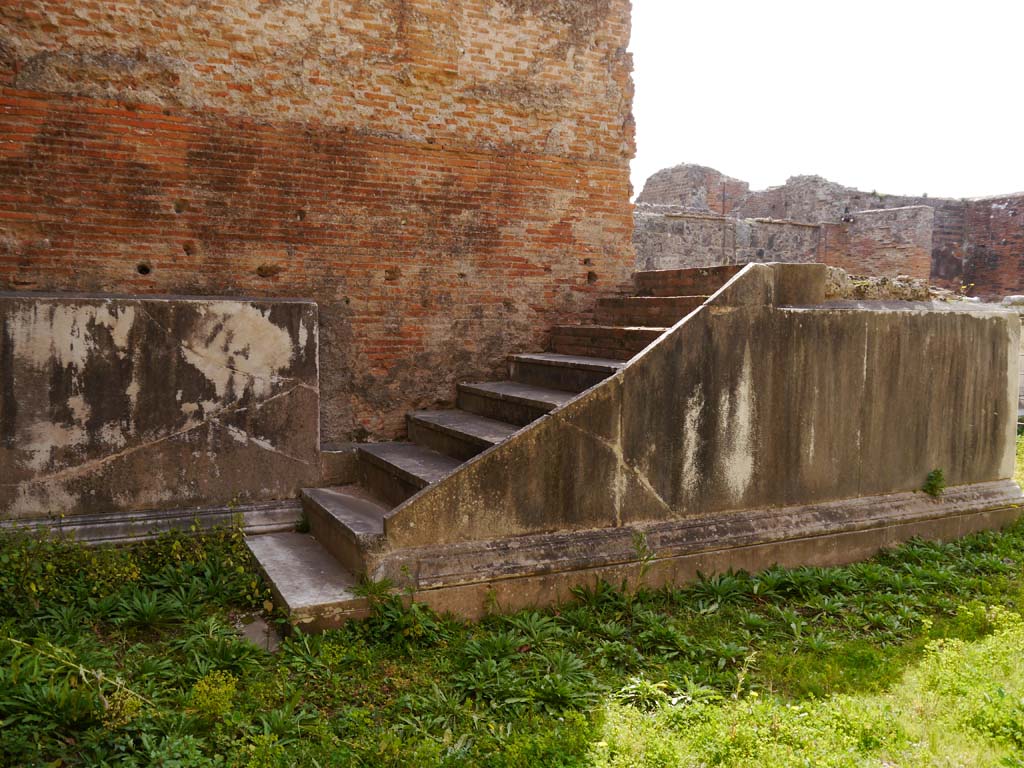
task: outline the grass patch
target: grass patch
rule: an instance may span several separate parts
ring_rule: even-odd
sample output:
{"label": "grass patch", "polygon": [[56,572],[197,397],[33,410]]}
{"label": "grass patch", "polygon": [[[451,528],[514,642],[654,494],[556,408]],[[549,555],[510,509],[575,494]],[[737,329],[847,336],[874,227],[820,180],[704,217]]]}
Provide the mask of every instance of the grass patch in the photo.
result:
{"label": "grass patch", "polygon": [[273,656],[240,640],[233,626],[241,613],[266,609],[266,594],[237,530],[198,537],[172,535],[132,549],[85,549],[66,543],[3,535],[0,544],[0,764],[31,766],[530,766],[617,768],[628,766],[1024,766],[1024,628],[1020,616],[1024,582],[1024,525],[1000,534],[986,533],[945,545],[916,541],[855,566],[724,574],[684,588],[635,591],[597,582],[561,609],[492,617],[472,625],[378,594],[373,618],[320,636],[292,635]]}

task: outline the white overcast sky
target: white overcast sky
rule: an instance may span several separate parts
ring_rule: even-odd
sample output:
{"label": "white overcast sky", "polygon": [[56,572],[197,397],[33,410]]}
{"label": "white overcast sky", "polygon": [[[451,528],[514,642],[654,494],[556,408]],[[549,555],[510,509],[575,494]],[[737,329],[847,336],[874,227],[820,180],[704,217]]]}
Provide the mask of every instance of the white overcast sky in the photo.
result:
{"label": "white overcast sky", "polygon": [[704,164],[749,182],[757,189],[781,184],[791,175],[816,174],[847,185],[885,193],[958,197],[976,197],[1024,190],[1024,0],[860,0],[854,3],[835,0],[704,0],[632,0],[638,154],[632,165],[635,193],[654,171],[683,162]]}

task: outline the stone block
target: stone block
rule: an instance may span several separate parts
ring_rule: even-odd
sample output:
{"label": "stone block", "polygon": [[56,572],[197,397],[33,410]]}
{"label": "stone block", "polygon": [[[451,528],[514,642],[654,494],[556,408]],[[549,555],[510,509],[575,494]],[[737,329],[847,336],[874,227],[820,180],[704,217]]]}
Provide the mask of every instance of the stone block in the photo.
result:
{"label": "stone block", "polygon": [[302,301],[70,296],[60,295],[0,294],[0,518],[20,519],[159,509],[200,508],[294,498],[300,487],[319,481],[318,317],[316,304]]}

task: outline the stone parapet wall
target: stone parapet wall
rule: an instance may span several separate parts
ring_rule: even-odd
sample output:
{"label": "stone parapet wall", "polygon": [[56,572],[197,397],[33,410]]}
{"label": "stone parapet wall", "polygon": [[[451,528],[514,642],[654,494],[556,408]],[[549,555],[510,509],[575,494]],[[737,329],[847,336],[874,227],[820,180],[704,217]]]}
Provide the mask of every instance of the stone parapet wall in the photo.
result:
{"label": "stone parapet wall", "polygon": [[588,310],[599,296],[619,290],[633,270],[629,170],[633,144],[629,1],[475,0],[454,5],[434,0],[393,3],[315,0],[205,4],[134,0],[114,5],[29,0],[0,6],[0,256],[0,287],[12,290],[296,297],[316,299],[321,311],[322,414],[325,440],[398,437],[407,410],[451,402],[457,380],[490,377],[511,352],[542,349],[548,328]]}
{"label": "stone parapet wall", "polygon": [[818,260],[820,245],[820,228],[795,222],[742,220],[721,216],[692,213],[678,207],[638,205],[636,209],[633,243],[637,253],[638,268],[642,270],[672,269],[758,262],[812,262]]}
{"label": "stone parapet wall", "polygon": [[[742,510],[769,509],[758,526],[741,528],[757,538],[801,536],[776,512],[799,505],[820,523],[820,503],[919,491],[932,470],[942,468],[950,487],[997,485],[991,507],[1019,502],[1021,491],[1013,482],[1016,431],[1010,411],[1017,398],[1020,327],[1015,314],[997,307],[967,303],[825,301],[828,274],[822,265],[752,264],[616,374],[490,451],[481,454],[425,492],[397,508],[384,524],[389,543],[396,548],[558,532],[614,529],[651,523],[678,523],[718,514],[717,536]],[[870,515],[885,524],[892,511],[878,499],[869,504]],[[504,564],[516,556],[512,547],[491,558]],[[596,557],[589,549],[569,554],[591,563]],[[939,501],[931,501],[937,517],[952,512]],[[438,566],[451,568],[451,556]],[[872,407],[836,407],[844,403]]]}
{"label": "stone parapet wall", "polygon": [[866,276],[906,276],[927,279],[930,271],[933,210],[927,207],[857,212],[845,222],[827,225],[762,219],[742,219],[688,211],[684,207],[637,204],[633,240],[640,270],[706,267],[725,264],[767,263],[771,262],[800,263],[820,262]]}
{"label": "stone parapet wall", "polygon": [[[847,187],[817,176],[794,176],[783,185],[762,190],[750,190],[747,183],[702,166],[685,164],[653,174],[637,199],[642,203],[681,206],[692,212],[718,213],[736,218],[767,218],[828,225],[841,224],[846,217],[870,211],[926,207],[934,209],[931,237],[930,274],[933,284],[955,292],[964,287],[966,294],[989,300],[999,299],[1008,294],[1024,292],[1024,194],[972,200],[884,194]],[[854,273],[869,272],[855,263],[844,264]],[[855,260],[858,255],[855,243],[848,255]]]}
{"label": "stone parapet wall", "polygon": [[0,293],[0,519],[73,518],[80,515],[240,505],[294,497],[301,487],[319,481],[318,317],[315,303],[299,301],[200,299],[141,297],[114,298]]}

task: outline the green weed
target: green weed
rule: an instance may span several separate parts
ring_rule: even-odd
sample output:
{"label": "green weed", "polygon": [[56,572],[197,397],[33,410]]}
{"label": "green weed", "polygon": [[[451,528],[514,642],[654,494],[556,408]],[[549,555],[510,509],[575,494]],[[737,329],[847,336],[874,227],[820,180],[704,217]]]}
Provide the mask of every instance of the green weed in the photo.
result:
{"label": "green weed", "polygon": [[837,766],[1014,765],[1022,747],[1021,607],[1024,596],[1024,526],[948,543],[915,541],[850,567],[781,569],[709,575],[686,587],[652,590],[597,582],[576,591],[573,604],[468,623],[440,615],[387,585],[367,585],[373,617],[315,637],[294,631],[273,656],[243,641],[235,628],[240,614],[262,609],[268,596],[237,530],[202,536],[171,535],[133,549],[85,550],[62,541],[0,536],[0,755],[11,765],[210,766],[559,766],[563,768],[680,765]]}

